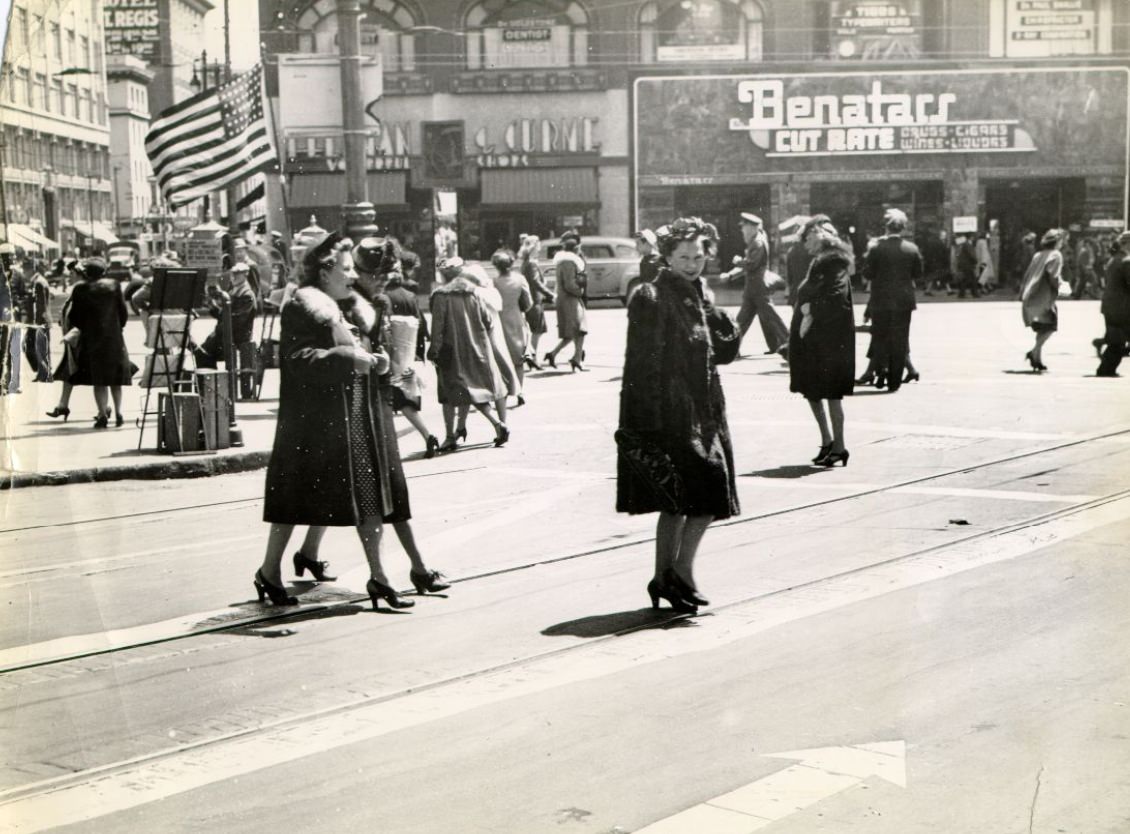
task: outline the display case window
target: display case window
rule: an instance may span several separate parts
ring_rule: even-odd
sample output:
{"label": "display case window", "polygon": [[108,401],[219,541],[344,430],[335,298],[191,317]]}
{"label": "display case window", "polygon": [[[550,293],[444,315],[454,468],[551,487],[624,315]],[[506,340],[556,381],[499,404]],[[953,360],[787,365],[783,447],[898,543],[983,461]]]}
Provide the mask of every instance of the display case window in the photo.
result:
{"label": "display case window", "polygon": [[588,63],[589,23],[587,14],[579,3],[568,0],[520,0],[504,5],[483,1],[471,7],[465,18],[464,24],[467,53],[467,68],[471,70],[519,68],[584,66]]}
{"label": "display case window", "polygon": [[1025,58],[1039,58],[1063,56],[1108,54],[1112,53],[1112,37],[1113,25],[1112,0],[993,0],[990,9],[990,53],[992,57]]}
{"label": "display case window", "polygon": [[754,0],[654,0],[643,5],[639,19],[640,43],[640,58],[642,62],[697,62],[701,61],[758,62],[762,60],[764,13],[760,4]]}

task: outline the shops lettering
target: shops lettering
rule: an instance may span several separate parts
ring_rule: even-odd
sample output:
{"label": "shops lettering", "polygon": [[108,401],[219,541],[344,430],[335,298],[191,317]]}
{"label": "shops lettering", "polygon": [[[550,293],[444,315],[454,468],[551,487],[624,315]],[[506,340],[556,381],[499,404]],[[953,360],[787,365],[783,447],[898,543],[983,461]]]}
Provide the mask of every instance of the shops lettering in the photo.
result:
{"label": "shops lettering", "polygon": [[730,126],[731,130],[773,130],[783,128],[809,128],[843,126],[895,126],[925,124],[943,124],[949,121],[949,107],[958,101],[954,93],[923,94],[884,93],[882,80],[873,81],[868,95],[785,96],[784,81],[777,79],[760,79],[741,82],[738,87],[738,98],[741,103],[751,104],[752,116],[747,122],[732,118]]}
{"label": "shops lettering", "polygon": [[473,135],[475,155],[481,167],[522,167],[530,164],[529,159],[531,155],[576,154],[599,153],[600,144],[595,140],[595,129],[598,119],[594,117],[574,117],[557,120],[549,119],[517,119],[509,123],[502,131],[503,146],[499,147],[490,141],[490,135],[487,127],[480,127]]}

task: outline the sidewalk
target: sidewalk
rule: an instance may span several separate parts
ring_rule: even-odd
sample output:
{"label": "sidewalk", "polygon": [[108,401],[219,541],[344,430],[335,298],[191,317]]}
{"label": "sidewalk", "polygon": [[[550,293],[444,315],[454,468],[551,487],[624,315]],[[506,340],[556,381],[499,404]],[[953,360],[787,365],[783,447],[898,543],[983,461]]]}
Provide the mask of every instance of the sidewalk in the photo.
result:
{"label": "sidewalk", "polygon": [[[139,428],[147,390],[134,385],[123,389],[123,415],[126,421],[121,428],[93,429],[95,408],[91,386],[75,387],[70,403],[71,413],[67,422],[46,416],[58,403],[61,383],[36,383],[25,358],[22,367],[21,393],[0,397],[0,421],[5,441],[0,463],[0,489],[110,480],[202,477],[265,467],[274,438],[279,379],[277,369],[266,372],[260,401],[241,401],[236,404],[236,418],[243,435],[243,445],[210,453],[175,455],[157,452],[157,412],[159,388],[152,389],[144,430]],[[140,321],[132,317],[124,331],[131,359],[142,367],[146,353]],[[205,318],[193,329],[194,337],[202,340],[215,323]],[[53,328],[52,361],[61,356],[58,328]]]}

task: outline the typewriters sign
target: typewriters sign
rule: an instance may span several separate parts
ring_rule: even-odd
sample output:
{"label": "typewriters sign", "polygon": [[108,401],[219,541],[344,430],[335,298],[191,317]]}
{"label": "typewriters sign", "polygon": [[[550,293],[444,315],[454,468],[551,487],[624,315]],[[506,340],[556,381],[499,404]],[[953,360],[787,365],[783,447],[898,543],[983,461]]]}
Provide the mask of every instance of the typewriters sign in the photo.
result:
{"label": "typewriters sign", "polygon": [[921,0],[903,0],[899,2],[877,2],[873,0],[835,0],[832,4],[832,53],[836,58],[871,60],[917,58],[921,52]]}
{"label": "typewriters sign", "polygon": [[123,54],[136,56],[147,62],[157,61],[160,42],[160,17],[157,0],[103,0],[105,46],[107,54]]}

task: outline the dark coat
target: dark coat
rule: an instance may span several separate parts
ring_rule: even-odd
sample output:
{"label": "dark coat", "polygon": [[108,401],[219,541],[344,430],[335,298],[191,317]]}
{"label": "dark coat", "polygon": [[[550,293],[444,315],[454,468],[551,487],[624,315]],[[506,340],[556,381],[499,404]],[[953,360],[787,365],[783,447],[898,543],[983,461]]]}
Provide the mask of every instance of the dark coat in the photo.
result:
{"label": "dark coat", "polygon": [[[641,284],[629,303],[627,342],[620,400],[620,428],[635,433],[669,455],[686,488],[687,501],[683,514],[726,518],[739,512],[731,441],[726,419],[725,402],[705,315],[711,306],[700,287],[663,269],[654,283]],[[640,479],[621,453],[618,457],[617,511],[637,514],[657,511],[661,508],[648,485]]]}
{"label": "dark coat", "polygon": [[1106,267],[1106,280],[1101,305],[1101,312],[1108,323],[1123,327],[1130,327],[1130,253],[1119,251],[1112,256]]}
{"label": "dark coat", "polygon": [[[855,368],[855,336],[850,278],[852,259],[849,252],[838,247],[824,250],[813,260],[806,278],[798,290],[797,306],[794,310],[790,332],[789,348],[790,390],[811,399],[837,399],[852,394]],[[805,303],[809,305],[813,323],[804,338],[799,336]]]}
{"label": "dark coat", "polygon": [[123,336],[123,329],[128,319],[128,312],[117,282],[106,277],[93,281],[84,281],[74,286],[69,302],[69,326],[81,330],[76,371],[64,379],[74,385],[128,386],[135,369],[130,360]]}
{"label": "dark coat", "polygon": [[915,291],[916,283],[922,278],[924,270],[922,257],[916,244],[897,235],[888,235],[880,240],[865,256],[864,275],[870,282],[870,298],[867,306],[872,315],[887,312],[903,312],[916,309]]}
{"label": "dark coat", "polygon": [[663,262],[660,256],[654,253],[651,253],[641,258],[639,266],[639,277],[641,281],[648,282],[654,282],[663,266]]}
{"label": "dark coat", "polygon": [[799,287],[807,275],[808,269],[814,256],[809,255],[802,241],[797,241],[790,248],[786,256],[786,280],[788,288],[789,304],[795,307],[797,294]]}
{"label": "dark coat", "polygon": [[[354,492],[348,420],[354,382],[354,357],[359,343],[350,330],[351,325],[361,331],[360,347],[367,345],[367,335],[375,335],[376,315],[371,305],[356,294],[349,300],[347,316],[333,299],[312,286],[298,289],[281,313],[279,411],[272,454],[267,469],[264,520],[273,523],[326,526],[353,526],[361,521]],[[369,393],[365,430],[372,433],[378,459],[375,464],[385,508],[384,520],[389,522],[410,519],[406,487],[386,392],[372,373],[364,383]]]}

